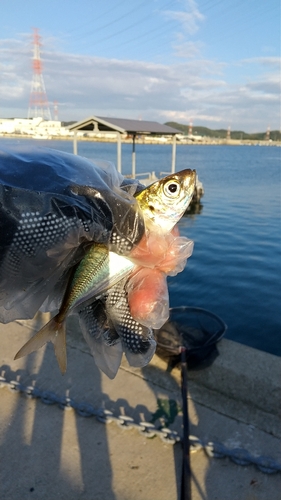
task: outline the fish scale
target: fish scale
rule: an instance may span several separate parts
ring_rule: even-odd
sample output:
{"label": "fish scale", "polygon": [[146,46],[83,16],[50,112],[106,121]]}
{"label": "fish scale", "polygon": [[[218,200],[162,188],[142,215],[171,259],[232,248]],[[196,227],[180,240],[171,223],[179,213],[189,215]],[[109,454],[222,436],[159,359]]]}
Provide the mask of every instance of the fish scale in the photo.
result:
{"label": "fish scale", "polygon": [[[101,244],[94,244],[89,247],[86,254],[77,267],[74,273],[71,283],[71,287],[67,299],[62,306],[58,315],[59,320],[63,319],[70,308],[78,306],[92,296],[96,296],[108,288],[110,280],[112,285],[130,271],[133,267],[132,262],[114,253],[108,251],[107,247]],[[115,278],[111,279],[113,274],[112,269],[117,269],[120,261],[123,265],[119,272],[115,272]]]}
{"label": "fish scale", "polygon": [[85,293],[93,288],[93,276],[99,274],[101,280],[108,277],[107,254],[101,251],[102,245],[94,244],[88,250],[85,256],[75,270],[72,282],[72,286],[69,294],[68,301],[61,309],[59,315],[59,319],[65,315],[67,309],[71,308],[73,303],[79,304],[79,298],[84,301]]}

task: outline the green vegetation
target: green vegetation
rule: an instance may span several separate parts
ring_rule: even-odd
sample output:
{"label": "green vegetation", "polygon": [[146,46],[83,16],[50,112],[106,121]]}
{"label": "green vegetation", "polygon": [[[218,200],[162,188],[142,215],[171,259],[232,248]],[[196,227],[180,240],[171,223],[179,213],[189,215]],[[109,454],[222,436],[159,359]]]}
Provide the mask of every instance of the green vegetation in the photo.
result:
{"label": "green vegetation", "polygon": [[[224,139],[227,137],[227,129],[221,129],[213,130],[206,127],[198,126],[192,126],[192,134],[201,136],[213,138]],[[231,139],[242,140],[259,140],[257,141],[265,140],[266,136],[266,132],[251,134],[246,133],[243,131],[231,131]],[[180,124],[176,122],[166,122],[165,125],[170,126],[177,129],[185,135],[188,135],[189,125]],[[281,131],[275,130],[270,132],[270,139],[274,141],[281,141]]]}
{"label": "green vegetation", "polygon": [[75,121],[62,121],[61,124],[62,127],[66,127],[71,125],[77,122]]}

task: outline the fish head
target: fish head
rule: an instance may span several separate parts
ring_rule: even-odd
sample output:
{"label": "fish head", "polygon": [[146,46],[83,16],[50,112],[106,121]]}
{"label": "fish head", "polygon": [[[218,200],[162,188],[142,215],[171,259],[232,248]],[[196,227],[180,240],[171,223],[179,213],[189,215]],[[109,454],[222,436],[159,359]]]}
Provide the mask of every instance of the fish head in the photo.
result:
{"label": "fish head", "polygon": [[196,170],[185,169],[179,172],[171,174],[155,182],[136,195],[136,198],[143,215],[146,225],[149,229],[159,226],[161,232],[169,232],[183,215],[192,199],[196,183]]}

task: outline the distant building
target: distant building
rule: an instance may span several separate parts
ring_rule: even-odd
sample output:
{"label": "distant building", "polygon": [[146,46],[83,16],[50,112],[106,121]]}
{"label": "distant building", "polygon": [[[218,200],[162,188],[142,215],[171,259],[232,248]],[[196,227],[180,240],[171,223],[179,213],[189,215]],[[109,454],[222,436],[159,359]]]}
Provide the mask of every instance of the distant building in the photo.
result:
{"label": "distant building", "polygon": [[57,136],[72,136],[73,134],[66,128],[61,126],[61,122],[57,120],[44,120],[40,117],[35,117],[28,119],[21,118],[7,119],[0,119],[0,135],[5,135],[14,134],[39,138],[45,138]]}

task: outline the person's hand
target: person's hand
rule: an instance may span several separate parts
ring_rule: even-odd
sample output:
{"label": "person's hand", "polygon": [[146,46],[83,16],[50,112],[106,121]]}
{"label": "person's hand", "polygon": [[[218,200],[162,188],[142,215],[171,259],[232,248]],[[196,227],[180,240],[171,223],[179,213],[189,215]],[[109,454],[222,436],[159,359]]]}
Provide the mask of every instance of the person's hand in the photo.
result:
{"label": "person's hand", "polygon": [[71,269],[75,265],[84,257],[86,245],[96,242],[106,245],[110,250],[126,256],[143,236],[145,229],[142,215],[133,196],[137,182],[132,183],[126,180],[127,189],[123,190],[122,184],[124,179],[110,162],[92,161],[81,157],[46,148],[14,146],[10,148],[5,146],[0,148],[0,322],[7,323],[16,319],[32,319],[38,310],[52,311],[59,308]]}

